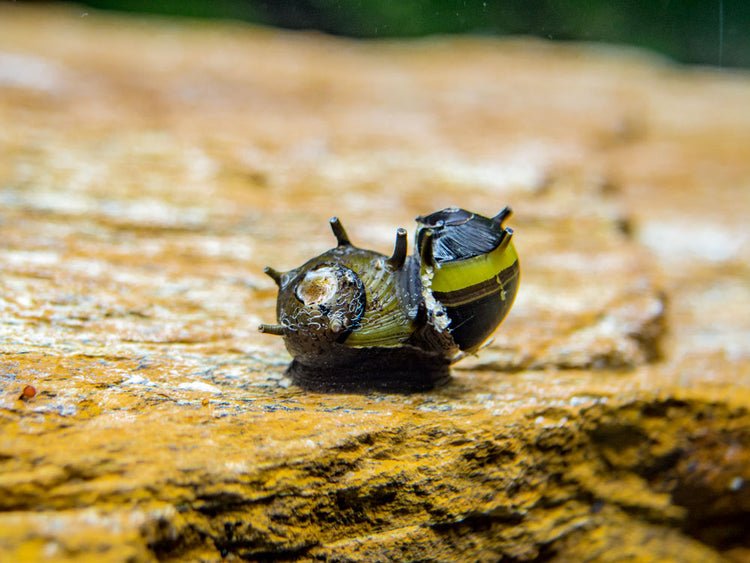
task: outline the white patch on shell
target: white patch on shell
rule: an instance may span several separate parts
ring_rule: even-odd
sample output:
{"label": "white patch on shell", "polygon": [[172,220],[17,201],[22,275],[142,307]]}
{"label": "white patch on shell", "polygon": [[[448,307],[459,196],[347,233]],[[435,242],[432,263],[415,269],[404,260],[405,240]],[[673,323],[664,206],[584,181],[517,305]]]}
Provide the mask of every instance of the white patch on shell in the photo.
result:
{"label": "white patch on shell", "polygon": [[334,297],[338,288],[338,283],[336,273],[332,268],[325,267],[315,270],[309,271],[296,287],[296,295],[306,306],[326,303]]}
{"label": "white patch on shell", "polygon": [[432,321],[436,329],[441,332],[446,331],[451,321],[447,314],[447,312],[443,306],[434,296],[431,290],[431,283],[434,276],[434,269],[429,266],[424,266],[422,270],[421,277],[424,298],[426,307]]}

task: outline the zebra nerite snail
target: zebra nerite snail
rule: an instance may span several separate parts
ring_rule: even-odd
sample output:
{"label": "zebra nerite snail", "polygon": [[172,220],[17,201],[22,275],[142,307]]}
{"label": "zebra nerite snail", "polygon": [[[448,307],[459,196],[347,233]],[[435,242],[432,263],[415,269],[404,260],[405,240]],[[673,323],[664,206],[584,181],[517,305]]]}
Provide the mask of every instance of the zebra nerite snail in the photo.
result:
{"label": "zebra nerite snail", "polygon": [[474,352],[488,339],[510,310],[518,288],[520,269],[512,238],[513,230],[502,225],[512,212],[508,206],[492,219],[453,207],[417,218],[415,254],[407,257],[407,233],[398,228],[394,252],[390,257],[352,245],[340,221],[335,217],[329,220],[338,246],[289,271],[280,272],[268,267],[263,270],[278,284],[277,325],[260,325],[261,332],[282,336],[293,359],[287,373],[299,386],[318,391],[358,391],[379,390],[405,392],[429,389],[448,380],[452,363],[464,353]]}

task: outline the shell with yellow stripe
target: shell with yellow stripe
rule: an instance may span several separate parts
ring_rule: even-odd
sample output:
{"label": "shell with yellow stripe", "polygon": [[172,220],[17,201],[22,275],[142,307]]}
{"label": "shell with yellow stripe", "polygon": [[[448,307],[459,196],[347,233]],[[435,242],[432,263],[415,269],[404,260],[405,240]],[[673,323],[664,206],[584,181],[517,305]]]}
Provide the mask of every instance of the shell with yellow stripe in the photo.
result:
{"label": "shell with yellow stripe", "polygon": [[403,392],[425,390],[446,382],[450,376],[450,365],[464,352],[474,352],[485,342],[509,312],[517,291],[519,279],[518,257],[512,242],[512,230],[503,225],[512,212],[508,207],[490,219],[458,208],[449,208],[418,218],[415,252],[407,256],[406,230],[398,229],[394,252],[390,257],[352,245],[346,232],[337,217],[330,220],[337,243],[336,247],[287,272],[265,269],[278,285],[277,324],[260,326],[262,332],[283,336],[285,344],[293,359],[287,371],[293,381],[305,388],[318,391],[366,391],[377,390]]}
{"label": "shell with yellow stripe", "polygon": [[491,219],[455,207],[418,217],[417,244],[421,257],[421,274],[425,287],[444,308],[450,322],[448,328],[458,347],[465,352],[474,352],[487,340],[508,314],[516,296],[520,274],[518,257],[512,241],[513,230],[502,225],[513,212],[508,206]]}

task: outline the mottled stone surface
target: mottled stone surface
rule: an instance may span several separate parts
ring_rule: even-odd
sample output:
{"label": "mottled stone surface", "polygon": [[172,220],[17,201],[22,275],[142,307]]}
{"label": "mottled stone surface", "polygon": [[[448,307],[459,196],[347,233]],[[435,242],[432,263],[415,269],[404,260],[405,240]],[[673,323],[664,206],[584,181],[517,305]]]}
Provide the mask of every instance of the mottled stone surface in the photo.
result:
{"label": "mottled stone surface", "polygon": [[[750,261],[750,76],[716,70],[679,68],[636,52],[521,40],[442,39],[370,43],[270,31],[237,25],[146,20],[4,3],[0,7],[0,561],[276,560],[281,561],[526,561],[535,560],[742,561],[750,559]],[[510,203],[523,277],[515,308],[487,348],[457,365],[449,386],[416,395],[324,395],[301,392],[282,376],[289,359],[279,339],[257,333],[256,326],[274,320],[275,287],[261,267],[291,268],[334,245],[326,219],[338,214],[356,244],[389,253],[398,226],[413,228],[413,216],[453,205],[492,214]],[[35,396],[19,399],[27,384]]]}

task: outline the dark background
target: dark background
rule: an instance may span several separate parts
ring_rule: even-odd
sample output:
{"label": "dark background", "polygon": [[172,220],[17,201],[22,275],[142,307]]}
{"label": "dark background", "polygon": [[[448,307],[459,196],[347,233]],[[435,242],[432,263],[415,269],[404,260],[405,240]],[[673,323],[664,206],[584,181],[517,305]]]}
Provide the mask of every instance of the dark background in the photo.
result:
{"label": "dark background", "polygon": [[361,38],[419,37],[435,34],[456,34],[499,35],[526,34],[556,40],[577,40],[636,45],[649,48],[682,63],[737,67],[750,67],[750,0],[487,0],[292,0],[286,1],[234,0],[90,0],[83,5],[102,9],[177,15],[192,17],[237,19],[283,28],[316,30],[336,35]]}

